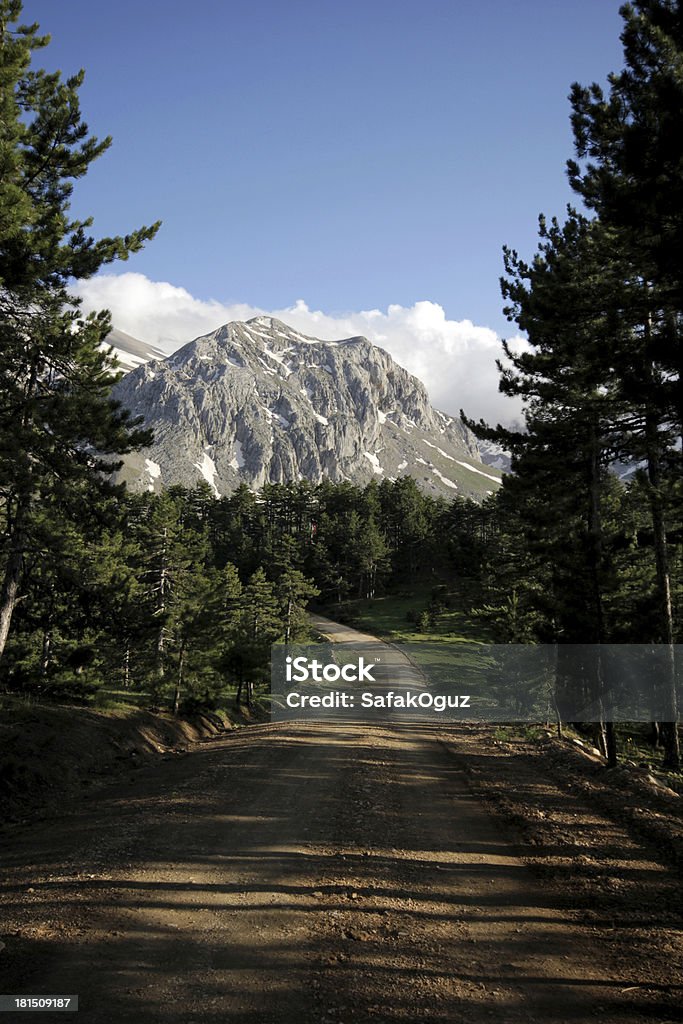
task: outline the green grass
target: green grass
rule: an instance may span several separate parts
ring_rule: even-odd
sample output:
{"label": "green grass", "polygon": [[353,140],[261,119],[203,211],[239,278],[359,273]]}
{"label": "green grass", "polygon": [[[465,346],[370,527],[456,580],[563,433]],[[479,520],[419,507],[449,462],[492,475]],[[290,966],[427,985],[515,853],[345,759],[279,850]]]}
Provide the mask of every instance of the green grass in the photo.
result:
{"label": "green grass", "polygon": [[512,742],[521,740],[528,741],[534,741],[543,740],[548,736],[548,731],[545,727],[536,725],[516,724],[505,726],[497,726],[493,733],[493,738],[500,742]]}
{"label": "green grass", "polygon": [[148,708],[150,701],[150,693],[131,689],[118,689],[103,687],[97,690],[92,698],[91,704],[99,709],[107,709],[117,707],[123,707]]}
{"label": "green grass", "polygon": [[421,630],[416,622],[408,620],[409,612],[414,619],[429,606],[435,584],[431,583],[416,586],[411,593],[400,593],[367,600],[358,600],[328,609],[326,614],[355,628],[399,645],[410,644],[410,659],[433,679],[451,678],[454,672],[463,683],[477,676],[481,669],[481,661],[473,646],[491,642],[485,626],[467,614],[463,609],[460,595],[456,591],[440,595],[447,607],[437,615],[433,625],[428,631]]}
{"label": "green grass", "polygon": [[469,616],[459,605],[460,599],[457,593],[448,593],[446,598],[450,606],[438,614],[433,628],[428,631],[420,630],[417,623],[408,621],[409,612],[417,615],[427,609],[432,595],[433,586],[429,585],[418,586],[411,594],[402,593],[365,600],[350,601],[328,609],[326,614],[356,628],[393,642],[427,643],[481,643],[492,642],[485,625]]}
{"label": "green grass", "polygon": [[675,772],[666,771],[662,768],[663,750],[652,746],[649,735],[650,731],[650,723],[622,723],[617,726],[619,751],[622,757],[633,762],[639,767],[644,768],[658,775],[667,777],[669,782],[676,780],[680,783],[683,779],[683,771]]}

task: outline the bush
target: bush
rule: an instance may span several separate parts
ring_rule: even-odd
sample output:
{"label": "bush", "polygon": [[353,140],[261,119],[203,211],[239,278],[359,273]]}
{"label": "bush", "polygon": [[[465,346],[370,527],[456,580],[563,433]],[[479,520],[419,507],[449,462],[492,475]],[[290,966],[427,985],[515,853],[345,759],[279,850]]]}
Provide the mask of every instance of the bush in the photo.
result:
{"label": "bush", "polygon": [[215,712],[219,706],[219,702],[214,698],[210,698],[206,695],[202,697],[190,695],[180,702],[179,709],[179,714],[183,717],[191,717],[209,712]]}
{"label": "bush", "polygon": [[433,624],[432,617],[429,611],[425,610],[420,613],[417,620],[418,630],[425,633],[431,631]]}

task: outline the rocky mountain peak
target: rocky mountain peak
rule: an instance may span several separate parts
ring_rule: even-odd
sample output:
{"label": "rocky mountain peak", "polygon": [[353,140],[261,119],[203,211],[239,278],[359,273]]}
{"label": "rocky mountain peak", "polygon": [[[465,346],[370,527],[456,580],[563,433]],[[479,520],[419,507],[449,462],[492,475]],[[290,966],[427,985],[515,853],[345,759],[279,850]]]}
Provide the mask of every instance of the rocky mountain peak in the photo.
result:
{"label": "rocky mountain peak", "polygon": [[236,320],[188,343],[167,359],[152,361],[128,374],[115,388],[115,397],[154,429],[155,441],[149,451],[128,456],[121,476],[135,487],[154,490],[171,483],[193,484],[204,478],[217,495],[231,493],[241,482],[256,490],[267,482],[284,482],[298,479],[348,481],[360,484],[411,474],[425,492],[452,497],[457,493],[479,497],[498,484],[498,474],[481,463],[475,439],[458,421],[432,408],[424,385],[395,362],[388,353],[361,336],[328,342],[305,335],[275,318],[261,315],[244,322]]}

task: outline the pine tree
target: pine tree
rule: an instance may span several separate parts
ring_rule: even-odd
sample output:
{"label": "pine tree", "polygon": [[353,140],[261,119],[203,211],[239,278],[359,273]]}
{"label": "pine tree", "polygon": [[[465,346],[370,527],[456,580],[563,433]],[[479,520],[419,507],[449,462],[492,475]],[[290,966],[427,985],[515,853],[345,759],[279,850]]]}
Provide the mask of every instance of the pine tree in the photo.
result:
{"label": "pine tree", "polygon": [[[605,253],[611,255],[610,241],[599,222],[591,222],[570,210],[565,226],[540,220],[540,244],[534,261],[528,265],[511,250],[505,249],[506,278],[502,281],[503,296],[510,301],[504,312],[527,333],[532,349],[517,355],[505,346],[510,366],[501,367],[501,391],[525,398],[526,432],[505,437],[513,452],[514,477],[506,481],[507,490],[518,496],[519,508],[532,514],[529,548],[535,548],[550,569],[545,594],[552,594],[552,607],[547,609],[553,642],[594,645],[598,656],[591,660],[589,690],[601,706],[605,687],[600,648],[607,640],[604,610],[605,548],[601,509],[608,464],[615,458],[628,410],[620,395],[613,366],[613,354],[621,323],[614,311],[621,267],[617,260],[605,261]],[[616,761],[615,733],[609,721],[602,727],[603,745],[612,764]],[[488,435],[503,440],[503,432],[488,431]]]}
{"label": "pine tree", "polygon": [[69,491],[82,485],[100,487],[101,472],[110,468],[106,453],[122,454],[150,439],[109,397],[114,365],[100,346],[112,326],[106,313],[83,318],[68,288],[70,279],[89,277],[104,265],[135,252],[157,232],[157,224],[124,236],[95,240],[87,233],[92,221],[71,220],[68,215],[73,184],[108,147],[111,140],[91,137],[79,111],[78,91],[83,79],[83,71],[63,81],[60,74],[31,69],[32,54],[50,41],[38,35],[38,26],[17,26],[22,8],[21,0],[0,0],[0,492],[4,514],[4,576],[0,585],[0,656],[4,650],[19,589],[24,556],[31,543],[35,510],[47,496],[52,502],[68,501]]}
{"label": "pine tree", "polygon": [[408,475],[393,481],[383,480],[378,489],[381,505],[380,525],[391,550],[395,576],[403,575],[408,579],[414,578],[420,564],[424,562],[426,553],[425,549],[430,538],[431,518],[434,503],[420,492],[414,479]]}
{"label": "pine tree", "polygon": [[666,473],[675,473],[680,485],[683,426],[683,273],[680,256],[683,246],[683,5],[680,0],[640,0],[622,7],[624,69],[609,76],[609,96],[595,83],[588,88],[575,84],[572,89],[572,122],[577,160],[568,161],[569,182],[606,229],[614,231],[620,254],[630,262],[630,300],[626,311],[630,322],[618,364],[624,390],[640,415],[639,429],[633,433],[632,458],[647,460],[647,482],[654,539],[660,624],[658,639],[669,647],[668,718],[664,729],[667,767],[678,768],[681,760],[677,728],[676,676],[674,651],[675,633],[664,492]]}
{"label": "pine tree", "polygon": [[320,592],[310,579],[306,578],[303,573],[296,569],[287,567],[277,580],[277,589],[280,601],[281,617],[284,627],[284,641],[286,645],[308,637],[308,622],[306,612],[306,606],[308,601],[318,596]]}
{"label": "pine tree", "polygon": [[[680,0],[637,0],[622,6],[624,69],[610,75],[608,96],[597,83],[585,88],[576,82],[571,90],[572,121],[577,159],[568,161],[569,181],[589,209],[596,213],[604,225],[619,229],[621,242],[639,267],[640,278],[663,290],[666,306],[679,316],[683,307],[683,280],[679,259],[683,246],[683,6]],[[680,331],[672,324],[671,348],[680,350]],[[680,362],[672,361],[678,370]]]}
{"label": "pine tree", "polygon": [[282,635],[282,624],[279,605],[274,586],[268,579],[263,568],[259,567],[252,575],[242,591],[239,621],[233,636],[233,641],[225,657],[225,664],[237,681],[236,703],[239,705],[243,691],[246,690],[246,704],[251,705],[254,683],[267,677],[271,645]]}

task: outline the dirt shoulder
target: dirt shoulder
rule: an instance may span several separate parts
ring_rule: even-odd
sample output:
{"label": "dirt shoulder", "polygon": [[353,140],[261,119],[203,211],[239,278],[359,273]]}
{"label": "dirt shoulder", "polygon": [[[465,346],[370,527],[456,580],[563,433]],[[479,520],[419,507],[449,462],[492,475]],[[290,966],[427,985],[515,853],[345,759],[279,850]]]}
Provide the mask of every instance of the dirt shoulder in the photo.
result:
{"label": "dirt shoulder", "polygon": [[[449,749],[467,775],[471,788],[542,851],[563,847],[568,858],[581,857],[578,847],[585,843],[585,857],[601,852],[598,838],[586,830],[582,833],[574,826],[578,808],[588,809],[631,837],[632,842],[645,846],[655,858],[683,872],[683,798],[643,769],[627,763],[611,770],[597,753],[583,752],[565,740],[557,740],[550,734],[542,734],[535,739],[513,738],[502,740],[497,737],[498,730],[490,726],[466,725],[455,730]],[[550,861],[546,861],[545,870],[549,871]]]}
{"label": "dirt shoulder", "polygon": [[[213,714],[198,715],[190,720],[130,707],[121,707],[111,710],[95,710],[78,705],[26,704],[18,703],[0,712],[0,822],[26,821],[57,806],[80,799],[85,791],[96,789],[116,776],[141,767],[152,760],[182,756],[196,744],[222,734],[235,724],[224,717]],[[249,722],[249,717],[241,716],[240,725]]]}

